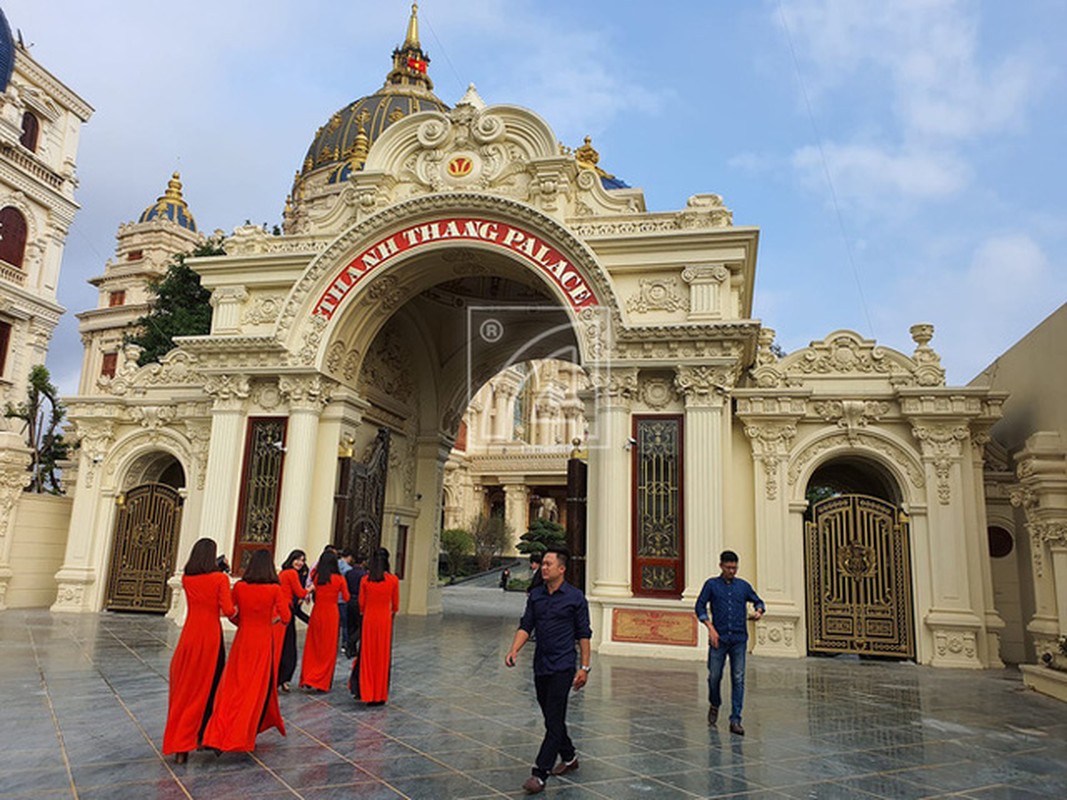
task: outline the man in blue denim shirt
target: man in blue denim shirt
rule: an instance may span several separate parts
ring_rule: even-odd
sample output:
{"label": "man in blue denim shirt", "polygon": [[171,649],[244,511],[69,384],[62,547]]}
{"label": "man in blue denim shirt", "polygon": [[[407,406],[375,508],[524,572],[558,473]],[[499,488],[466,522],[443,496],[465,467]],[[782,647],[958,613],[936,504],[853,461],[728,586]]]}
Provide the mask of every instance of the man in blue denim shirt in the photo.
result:
{"label": "man in blue denim shirt", "polygon": [[[548,775],[561,775],[579,768],[576,751],[566,729],[566,711],[570,689],[579,690],[586,684],[590,670],[591,634],[588,605],[585,596],[580,590],[563,580],[570,553],[561,548],[549,548],[541,560],[541,572],[544,582],[530,591],[525,610],[505,661],[507,667],[514,667],[518,652],[535,632],[536,645],[533,663],[536,695],[544,717],[545,734],[530,777],[522,786],[529,795],[542,792]],[[575,645],[577,641],[580,662],[576,659]],[[556,766],[557,756],[562,759]]]}
{"label": "man in blue denim shirt", "polygon": [[[708,666],[709,703],[708,724],[715,725],[722,701],[720,689],[723,671],[728,655],[731,663],[731,699],[730,732],[744,736],[741,718],[744,690],[744,678],[748,636],[747,619],[747,603],[752,602],[755,608],[754,619],[759,619],[765,611],[765,605],[748,582],[737,577],[738,555],[727,549],[720,556],[721,575],[710,579],[705,582],[697,601],[695,610],[698,619],[707,626],[709,637]],[[711,618],[707,613],[711,604]]]}

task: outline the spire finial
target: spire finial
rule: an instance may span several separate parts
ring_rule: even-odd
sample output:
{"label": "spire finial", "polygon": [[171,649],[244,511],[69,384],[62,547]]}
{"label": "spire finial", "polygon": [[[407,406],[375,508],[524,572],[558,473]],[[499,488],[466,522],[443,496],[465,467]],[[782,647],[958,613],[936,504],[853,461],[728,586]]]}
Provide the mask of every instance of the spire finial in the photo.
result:
{"label": "spire finial", "polygon": [[418,14],[418,3],[413,1],[411,15],[407,30],[406,38],[404,44],[404,48],[408,48],[421,49],[419,41],[417,12]]}
{"label": "spire finial", "polygon": [[166,199],[182,202],[182,194],[182,186],[180,178],[180,172],[174,171],[166,189],[164,196],[160,198],[160,203]]}

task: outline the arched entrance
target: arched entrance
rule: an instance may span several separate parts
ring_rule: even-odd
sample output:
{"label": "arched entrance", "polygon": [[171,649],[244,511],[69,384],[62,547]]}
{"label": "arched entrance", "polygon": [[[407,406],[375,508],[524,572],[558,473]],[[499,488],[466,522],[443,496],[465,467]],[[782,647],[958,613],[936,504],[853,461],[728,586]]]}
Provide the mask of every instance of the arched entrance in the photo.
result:
{"label": "arched entrance", "polygon": [[875,462],[855,457],[844,457],[822,464],[813,474],[805,491],[810,504],[804,527],[809,653],[869,655],[913,659],[915,655],[911,567],[908,520],[900,505],[899,489],[893,477]]}
{"label": "arched entrance", "polygon": [[183,500],[179,490],[185,487],[185,473],[180,462],[168,453],[153,452],[142,457],[131,465],[126,482],[131,488],[119,494],[115,500],[118,506],[112,538],[112,551],[104,607],[112,611],[137,611],[164,613],[170,608],[170,591],[167,581],[175,570]]}

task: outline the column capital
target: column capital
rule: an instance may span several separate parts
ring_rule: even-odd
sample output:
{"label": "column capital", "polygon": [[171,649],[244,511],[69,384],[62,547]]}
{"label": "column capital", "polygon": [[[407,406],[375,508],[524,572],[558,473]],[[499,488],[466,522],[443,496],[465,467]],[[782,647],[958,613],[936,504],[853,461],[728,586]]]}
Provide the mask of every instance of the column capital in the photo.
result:
{"label": "column capital", "polygon": [[676,367],[675,388],[684,398],[686,407],[701,406],[722,406],[725,397],[733,387],[736,381],[737,373],[734,365],[681,365]]}
{"label": "column capital", "polygon": [[278,378],[279,391],[287,398],[291,411],[303,411],[320,412],[329,401],[336,383],[317,374],[311,375],[283,375]]}
{"label": "column capital", "polygon": [[723,264],[718,263],[714,264],[687,266],[682,273],[682,280],[691,285],[699,285],[713,283],[721,283],[729,278],[730,270]]}
{"label": "column capital", "polygon": [[629,409],[638,390],[638,369],[634,367],[614,367],[610,368],[593,369],[590,373],[590,381],[596,392],[601,404],[611,407],[616,407]]}
{"label": "column capital", "polygon": [[240,410],[245,400],[249,397],[251,386],[249,376],[242,374],[215,374],[207,377],[204,386],[204,391],[214,399],[214,410],[227,411],[233,411]]}

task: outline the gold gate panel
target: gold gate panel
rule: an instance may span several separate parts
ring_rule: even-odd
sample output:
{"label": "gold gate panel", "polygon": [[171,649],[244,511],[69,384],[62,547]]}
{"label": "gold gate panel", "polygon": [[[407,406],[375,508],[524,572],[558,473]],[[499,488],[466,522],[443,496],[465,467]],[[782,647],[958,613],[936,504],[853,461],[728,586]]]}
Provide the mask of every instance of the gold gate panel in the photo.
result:
{"label": "gold gate panel", "polygon": [[913,658],[915,653],[913,632],[909,537],[907,524],[897,507],[877,498],[860,495],[843,495],[819,502],[813,508],[813,519],[805,525],[805,552],[807,577],[809,649],[814,652],[863,654]]}
{"label": "gold gate panel", "polygon": [[147,484],[128,490],[117,515],[113,537],[112,554],[105,606],[108,610],[165,612],[169,609],[170,593],[167,581],[174,572],[181,516],[181,499],[176,489],[160,484]]}

